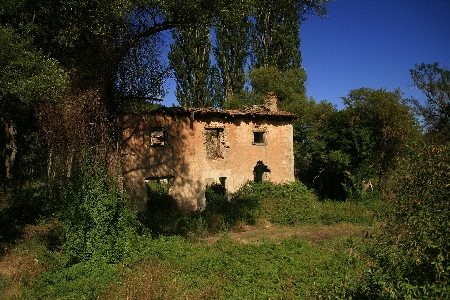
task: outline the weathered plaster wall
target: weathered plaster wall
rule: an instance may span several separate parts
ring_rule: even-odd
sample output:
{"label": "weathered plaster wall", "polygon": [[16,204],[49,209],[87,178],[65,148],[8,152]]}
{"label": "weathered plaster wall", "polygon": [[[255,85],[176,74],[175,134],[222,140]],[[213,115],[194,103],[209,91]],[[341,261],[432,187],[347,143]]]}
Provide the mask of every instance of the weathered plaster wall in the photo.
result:
{"label": "weathered plaster wall", "polygon": [[[258,161],[262,161],[270,170],[269,181],[277,182],[294,181],[293,129],[287,120],[256,118],[214,116],[210,117],[186,115],[181,116],[169,115],[146,115],[144,116],[129,116],[121,122],[124,126],[122,148],[122,162],[125,187],[140,211],[145,210],[146,206],[147,191],[145,182],[145,178],[172,178],[169,192],[177,201],[181,209],[194,210],[204,208],[204,194],[206,185],[224,179],[226,189],[229,197],[245,182],[254,179],[253,171]],[[168,145],[155,147],[148,145],[148,138],[145,133],[152,127],[166,127],[169,136]],[[264,131],[266,135],[266,145],[253,145],[253,133],[255,129]],[[216,138],[218,139],[217,149],[209,143]]]}

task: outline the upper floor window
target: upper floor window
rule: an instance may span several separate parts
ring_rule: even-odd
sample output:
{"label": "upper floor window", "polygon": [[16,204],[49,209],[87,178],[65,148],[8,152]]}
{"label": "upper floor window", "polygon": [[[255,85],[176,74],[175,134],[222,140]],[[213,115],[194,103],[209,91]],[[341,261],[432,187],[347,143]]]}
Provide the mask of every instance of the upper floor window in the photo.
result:
{"label": "upper floor window", "polygon": [[205,146],[206,146],[207,159],[216,159],[223,158],[221,147],[223,136],[223,129],[221,128],[208,128],[207,127],[205,136],[206,138]]}
{"label": "upper floor window", "polygon": [[145,137],[146,139],[146,145],[150,147],[150,146],[154,147],[155,146],[164,146],[168,145],[168,131],[163,127],[154,127],[156,128],[151,128],[147,133]]}
{"label": "upper floor window", "polygon": [[253,145],[267,145],[266,134],[266,132],[262,130],[254,130],[253,133]]}

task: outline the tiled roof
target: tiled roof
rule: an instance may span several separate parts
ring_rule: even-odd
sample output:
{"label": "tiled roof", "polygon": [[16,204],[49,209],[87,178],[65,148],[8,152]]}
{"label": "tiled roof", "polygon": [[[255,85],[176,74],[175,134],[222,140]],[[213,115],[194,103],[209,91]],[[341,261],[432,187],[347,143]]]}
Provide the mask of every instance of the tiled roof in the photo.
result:
{"label": "tiled roof", "polygon": [[226,110],[211,108],[212,107],[204,108],[199,108],[177,107],[162,107],[154,111],[154,113],[179,114],[187,114],[197,116],[214,116],[212,115],[227,117],[242,117],[246,116],[255,117],[270,117],[277,118],[294,119],[299,117],[292,113],[285,111],[271,111],[267,109],[262,105],[253,105],[255,106],[246,107],[243,109],[236,109]]}

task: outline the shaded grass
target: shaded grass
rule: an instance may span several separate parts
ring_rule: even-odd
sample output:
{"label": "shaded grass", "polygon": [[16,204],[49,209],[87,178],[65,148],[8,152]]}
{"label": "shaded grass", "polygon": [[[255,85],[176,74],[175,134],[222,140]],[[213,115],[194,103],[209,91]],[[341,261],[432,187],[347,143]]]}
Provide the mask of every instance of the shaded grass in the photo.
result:
{"label": "shaded grass", "polygon": [[158,190],[151,192],[154,197],[149,200],[150,205],[147,213],[142,218],[143,222],[155,237],[161,235],[203,236],[208,233],[216,233],[231,230],[238,227],[265,223],[284,226],[295,226],[313,224],[333,225],[345,223],[350,224],[372,226],[375,222],[374,212],[384,210],[385,202],[376,195],[365,195],[364,201],[350,201],[342,202],[329,200],[320,201],[314,193],[306,188],[303,184],[298,181],[284,184],[276,184],[269,182],[256,183],[248,182],[238,191],[230,201],[223,196],[215,186],[209,187],[206,192],[206,207],[205,211],[186,214],[175,209],[174,201],[167,195]]}
{"label": "shaded grass", "polygon": [[131,268],[125,268],[120,284],[111,285],[102,297],[113,299],[125,298],[150,299],[156,298],[167,299],[233,299],[313,299],[319,297],[324,290],[332,288],[344,296],[355,286],[363,272],[356,253],[352,249],[354,241],[349,239],[329,244],[312,244],[303,239],[291,238],[276,242],[265,242],[253,244],[242,244],[224,238],[212,245],[186,243],[179,238],[159,238],[146,247],[141,259],[133,263]]}
{"label": "shaded grass", "polygon": [[[298,182],[279,185],[268,183],[245,185],[230,202],[214,192],[208,196],[209,205],[205,211],[191,214],[184,214],[172,209],[171,203],[161,202],[159,208],[145,216],[152,235],[143,234],[137,237],[129,256],[114,264],[101,259],[93,259],[71,265],[67,255],[48,241],[57,241],[58,225],[51,223],[47,225],[48,233],[42,232],[30,242],[25,240],[19,247],[27,248],[41,267],[38,273],[30,275],[24,274],[16,299],[170,299],[264,299],[272,298],[293,299],[315,299],[329,295],[340,298],[358,297],[363,275],[367,273],[367,266],[359,248],[362,243],[360,232],[350,231],[346,238],[340,234],[334,239],[325,233],[324,238],[312,239],[307,235],[298,234],[263,237],[248,243],[238,242],[231,237],[231,230],[247,226],[264,228],[266,224],[288,231],[299,226],[308,226],[313,230],[329,230],[333,226],[341,230],[343,226],[369,227],[375,224],[373,210],[383,206],[376,199],[371,202],[345,202],[319,201],[315,195]],[[11,277],[0,275],[0,294],[11,288]],[[212,242],[202,238],[212,233],[222,236]]]}

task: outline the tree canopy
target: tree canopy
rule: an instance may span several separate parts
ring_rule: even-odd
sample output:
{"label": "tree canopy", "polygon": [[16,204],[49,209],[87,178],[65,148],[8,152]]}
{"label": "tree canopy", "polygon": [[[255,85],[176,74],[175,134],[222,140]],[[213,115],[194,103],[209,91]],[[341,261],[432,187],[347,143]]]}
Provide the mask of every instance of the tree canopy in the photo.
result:
{"label": "tree canopy", "polygon": [[316,132],[312,137],[315,142],[315,146],[309,150],[309,169],[301,176],[324,197],[345,199],[359,193],[362,187],[362,182],[372,180],[375,185],[380,186],[386,183],[391,171],[395,169],[398,158],[404,155],[404,147],[409,143],[417,139],[419,133],[416,121],[406,100],[402,98],[402,93],[398,90],[390,92],[383,89],[375,90],[367,88],[362,88],[348,92],[348,96],[342,99],[346,107],[341,111],[329,110],[317,115],[316,126],[310,128]]}
{"label": "tree canopy", "polygon": [[423,118],[426,131],[431,137],[432,139],[439,140],[442,142],[450,141],[450,71],[446,68],[441,68],[437,62],[433,64],[425,64],[423,63],[415,66],[410,72],[415,86],[425,94],[425,101],[420,101],[420,99],[413,99],[412,102],[418,115]]}

